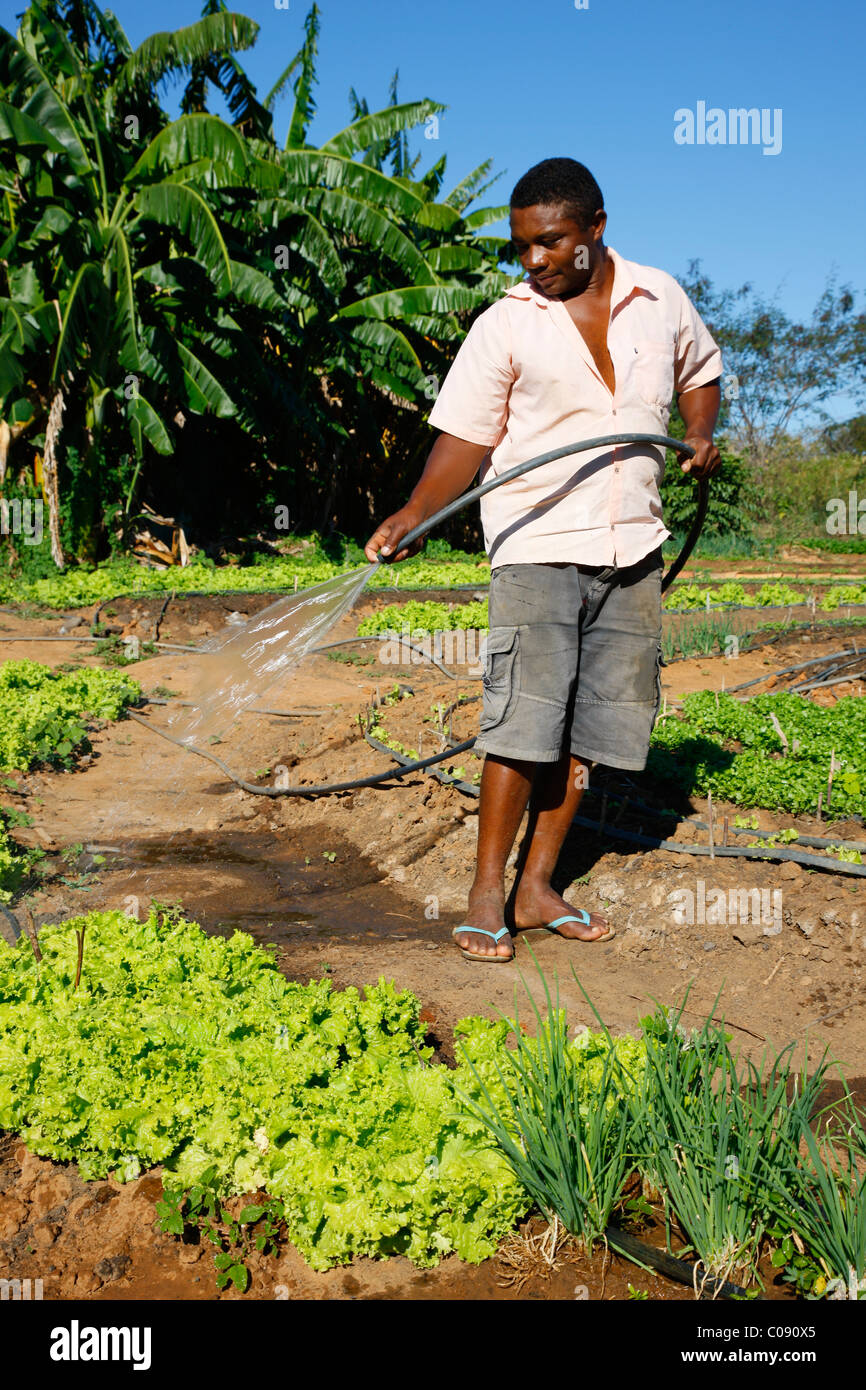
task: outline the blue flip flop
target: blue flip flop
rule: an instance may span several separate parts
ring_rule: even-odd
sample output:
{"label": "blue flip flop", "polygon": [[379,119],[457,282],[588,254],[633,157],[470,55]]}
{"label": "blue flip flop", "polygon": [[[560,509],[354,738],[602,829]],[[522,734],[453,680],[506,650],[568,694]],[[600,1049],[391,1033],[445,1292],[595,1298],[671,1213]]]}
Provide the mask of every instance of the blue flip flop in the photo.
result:
{"label": "blue flip flop", "polygon": [[[497,943],[505,935],[510,935],[508,927],[504,927],[496,933],[466,925],[461,925],[453,929],[451,937],[456,938],[459,934],[467,932],[486,935]],[[509,958],[496,954],[489,954],[481,955],[469,952],[460,946],[461,954],[468,960],[482,961],[486,963],[507,963],[513,959],[513,954]]]}
{"label": "blue flip flop", "polygon": [[[557,928],[566,922],[573,921],[585,925],[590,925],[590,914],[581,908],[575,913],[564,915],[545,925],[544,929],[558,935]],[[597,944],[609,940],[616,934],[613,928],[609,928],[605,934],[593,938],[585,944]],[[564,938],[570,940],[581,940],[581,938]]]}

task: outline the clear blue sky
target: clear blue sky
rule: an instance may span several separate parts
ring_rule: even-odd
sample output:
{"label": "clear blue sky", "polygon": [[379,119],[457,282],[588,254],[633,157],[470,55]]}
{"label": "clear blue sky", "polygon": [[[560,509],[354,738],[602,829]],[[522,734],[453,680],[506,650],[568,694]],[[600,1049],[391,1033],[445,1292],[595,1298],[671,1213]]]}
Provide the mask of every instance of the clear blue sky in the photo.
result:
{"label": "clear blue sky", "polygon": [[[717,285],[734,287],[748,280],[766,294],[779,290],[780,303],[793,317],[809,314],[832,266],[856,288],[862,306],[866,205],[864,170],[863,70],[866,22],[859,0],[827,0],[818,6],[801,0],[728,0],[709,5],[703,0],[588,0],[588,9],[576,10],[574,0],[431,0],[321,0],[318,112],[310,137],[317,144],[349,122],[348,89],[353,85],[374,110],[386,104],[390,77],[398,67],[400,100],[431,98],[446,104],[438,142],[413,134],[413,153],[422,151],[422,168],[446,152],[449,187],[488,156],[504,174],[484,201],[505,203],[516,178],[541,157],[566,154],[586,162],[602,186],[609,215],[607,241],[627,257],[681,274],[695,257]],[[782,152],[765,156],[760,145],[679,145],[673,140],[676,109],[752,107],[782,110]],[[273,0],[248,0],[235,6],[261,24],[257,45],[241,58],[263,95],[301,43],[307,0],[289,0],[289,9],[277,9]],[[154,30],[179,27],[199,17],[197,0],[114,0],[113,9],[135,44]],[[23,1],[0,0],[0,22],[13,29]],[[277,108],[277,130],[283,139],[292,103],[290,92]]]}

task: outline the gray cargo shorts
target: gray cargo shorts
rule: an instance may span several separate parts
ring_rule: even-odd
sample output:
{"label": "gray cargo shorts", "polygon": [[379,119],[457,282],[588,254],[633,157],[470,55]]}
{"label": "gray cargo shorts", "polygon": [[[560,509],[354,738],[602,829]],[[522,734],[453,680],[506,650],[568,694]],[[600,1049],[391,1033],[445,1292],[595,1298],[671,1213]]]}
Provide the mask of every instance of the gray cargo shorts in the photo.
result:
{"label": "gray cargo shorts", "polygon": [[660,548],[635,565],[621,569],[565,563],[512,564],[492,569],[489,596],[489,621],[481,723],[474,751],[531,762],[556,762],[567,749],[584,760],[627,770],[643,770],[660,701],[662,556]]}

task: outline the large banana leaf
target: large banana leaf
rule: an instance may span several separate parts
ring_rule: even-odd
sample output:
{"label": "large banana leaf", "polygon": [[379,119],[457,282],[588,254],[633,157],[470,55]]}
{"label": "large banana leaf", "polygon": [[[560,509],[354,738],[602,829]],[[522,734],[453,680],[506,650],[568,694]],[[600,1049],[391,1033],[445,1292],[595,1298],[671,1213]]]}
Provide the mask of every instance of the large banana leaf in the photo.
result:
{"label": "large banana leaf", "polygon": [[86,173],[91,167],[91,162],[80,139],[75,122],[38,62],[26,52],[13,36],[0,26],[0,87],[19,102],[22,113],[47,129],[65,150],[71,166],[78,173]]}
{"label": "large banana leaf", "polygon": [[38,0],[31,0],[22,19],[20,30],[22,45],[37,62],[40,49],[49,51],[52,71],[58,71],[71,78],[82,79],[84,74],[78,53],[61,28],[38,3]]}
{"label": "large banana leaf", "polygon": [[128,414],[138,427],[139,431],[145,436],[155,450],[162,455],[171,455],[174,451],[174,446],[170,435],[158,413],[140,392],[136,392],[127,402]]}
{"label": "large banana leaf", "polygon": [[367,203],[352,197],[343,190],[337,191],[325,190],[316,201],[318,214],[324,222],[352,235],[359,242],[375,248],[392,261],[410,279],[429,282],[435,279],[433,264],[395,223]]}
{"label": "large banana leaf", "polygon": [[66,373],[75,371],[92,348],[91,327],[93,321],[105,321],[109,316],[102,268],[94,262],[84,262],[78,269],[74,277],[66,303],[62,307],[61,328],[56,347],[51,376],[52,382],[62,380]]}
{"label": "large banana leaf", "polygon": [[445,285],[422,285],[390,290],[366,297],[343,307],[334,314],[332,318],[360,317],[383,319],[399,318],[409,314],[430,313],[448,313],[472,310],[484,302],[484,297],[473,290],[459,286]]}
{"label": "large banana leaf", "polygon": [[0,140],[8,140],[19,146],[42,146],[59,153],[63,153],[64,147],[48,129],[32,118],[4,101],[0,100]]}
{"label": "large banana leaf", "polygon": [[202,158],[170,172],[166,172],[161,175],[161,181],[165,183],[190,184],[211,189],[235,188],[241,185],[244,176],[223,161]]}
{"label": "large banana leaf", "polygon": [[115,293],[114,302],[118,357],[121,366],[129,371],[140,372],[142,367],[138,336],[135,294],[129,248],[123,229],[114,227],[111,261],[115,276]]}
{"label": "large banana leaf", "polygon": [[387,355],[393,354],[416,367],[420,375],[421,367],[420,359],[409,341],[402,332],[387,323],[371,319],[367,319],[352,325],[351,329],[352,337],[366,347],[374,348]]}
{"label": "large banana leaf", "polygon": [[510,208],[507,204],[497,207],[492,207],[480,209],[464,218],[464,226],[469,230],[476,230],[494,223],[508,220]]}
{"label": "large banana leaf", "polygon": [[278,194],[290,185],[317,189],[321,187],[346,189],[362,200],[374,206],[385,207],[402,216],[412,219],[424,204],[424,199],[409,186],[376,170],[349,159],[307,150],[290,150],[281,153],[275,161],[256,160],[250,165],[249,178],[254,188],[263,192]]}
{"label": "large banana leaf", "polygon": [[484,258],[480,252],[472,247],[465,245],[456,244],[431,248],[426,253],[427,260],[438,272],[448,272],[465,269],[475,269],[484,263]]}
{"label": "large banana leaf", "polygon": [[469,204],[484,192],[503,175],[504,170],[487,180],[487,176],[493,165],[492,158],[484,161],[454,187],[454,189],[441,200],[455,207],[462,213]]}
{"label": "large banana leaf", "polygon": [[161,183],[140,188],[135,195],[135,205],[141,214],[167,226],[190,242],[196,257],[211,275],[218,294],[226,294],[231,287],[231,265],[227,249],[215,217],[199,193],[187,185]]}
{"label": "large banana leaf", "polygon": [[295,101],[286,142],[287,148],[298,148],[305,144],[308,127],[315,112],[315,103],[312,92],[316,79],[315,66],[319,28],[318,10],[315,3],[305,19],[305,39],[304,44],[298,55],[300,70],[294,86]]}
{"label": "large banana leaf", "polygon": [[54,247],[58,239],[63,236],[75,220],[71,210],[59,202],[53,202],[46,207],[28,235],[20,242],[21,249],[34,249],[40,241],[48,241]]}
{"label": "large banana leaf", "polygon": [[414,219],[418,225],[429,227],[436,230],[448,231],[461,222],[460,214],[453,208],[445,204],[427,202],[419,210]]}
{"label": "large banana leaf", "polygon": [[178,340],[176,346],[184,376],[188,386],[193,387],[204,402],[205,407],[221,418],[228,418],[236,415],[236,408],[232,399],[217,379],[197,355]]}
{"label": "large banana leaf", "polygon": [[380,111],[362,116],[320,147],[321,153],[331,153],[345,157],[367,149],[374,143],[389,139],[396,133],[419,126],[431,115],[446,110],[442,104],[429,100],[405,103],[388,107]]}
{"label": "large banana leaf", "polygon": [[254,21],[238,13],[222,11],[205,17],[185,28],[153,34],[143,41],[119,71],[114,85],[121,92],[137,86],[152,86],[173,72],[190,68],[196,62],[252,47],[260,28]]}
{"label": "large banana leaf", "polygon": [[[273,204],[273,218],[272,235],[277,236],[286,235],[290,249],[294,250],[311,265],[329,290],[336,295],[345,286],[346,276],[340,256],[326,228],[310,212],[294,203],[278,198]],[[283,221],[300,223],[300,232],[280,228]]]}
{"label": "large banana leaf", "polygon": [[217,117],[203,113],[184,116],[162,129],[147,146],[140,157],[127,174],[125,180],[126,184],[136,184],[147,178],[165,171],[175,171],[205,159],[220,161],[242,176],[248,162],[243,140],[233,128]]}
{"label": "large banana leaf", "polygon": [[271,277],[248,264],[232,260],[231,264],[232,276],[232,296],[240,302],[269,313],[282,311],[287,308],[287,301],[280,295]]}

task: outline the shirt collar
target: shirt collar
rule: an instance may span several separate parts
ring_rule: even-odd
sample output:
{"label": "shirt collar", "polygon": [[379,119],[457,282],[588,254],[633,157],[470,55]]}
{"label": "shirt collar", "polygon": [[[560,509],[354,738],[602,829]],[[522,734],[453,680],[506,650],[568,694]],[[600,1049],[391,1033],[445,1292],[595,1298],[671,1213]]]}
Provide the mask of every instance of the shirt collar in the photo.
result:
{"label": "shirt collar", "polygon": [[[609,245],[607,251],[614,265],[614,278],[611,294],[611,312],[637,289],[647,290],[648,286],[639,283],[636,274],[640,268],[637,264],[624,259]],[[550,297],[532,288],[527,278],[506,291],[506,296],[532,301],[540,308],[546,309],[553,303],[559,303],[558,297]]]}

